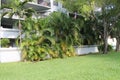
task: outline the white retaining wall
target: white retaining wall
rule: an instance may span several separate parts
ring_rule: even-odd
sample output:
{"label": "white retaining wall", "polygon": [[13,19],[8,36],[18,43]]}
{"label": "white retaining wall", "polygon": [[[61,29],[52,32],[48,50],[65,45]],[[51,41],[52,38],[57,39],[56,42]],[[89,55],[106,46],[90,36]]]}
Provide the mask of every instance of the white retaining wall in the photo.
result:
{"label": "white retaining wall", "polygon": [[0,63],[11,62],[16,62],[21,61],[21,53],[20,49],[16,48],[0,48]]}
{"label": "white retaining wall", "polygon": [[79,55],[87,54],[91,53],[95,53],[99,52],[97,45],[83,45],[85,46],[75,47],[76,54]]}
{"label": "white retaining wall", "polygon": [[[0,63],[11,62],[16,62],[21,61],[21,53],[20,49],[16,48],[0,48]],[[98,49],[99,48],[95,45],[87,45],[85,46],[75,47],[75,48],[77,55],[89,54],[90,53],[95,53],[99,52]]]}

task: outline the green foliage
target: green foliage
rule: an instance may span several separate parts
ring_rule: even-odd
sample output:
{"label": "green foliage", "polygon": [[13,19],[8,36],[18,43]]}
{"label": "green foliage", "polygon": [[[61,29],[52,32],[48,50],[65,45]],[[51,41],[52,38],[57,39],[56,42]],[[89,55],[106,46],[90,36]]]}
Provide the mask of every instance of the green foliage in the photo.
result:
{"label": "green foliage", "polygon": [[[82,29],[85,31],[82,31],[84,40],[85,40],[84,43],[90,44],[92,43],[93,45],[94,41],[98,43],[100,43],[99,40],[104,42],[104,44],[106,44],[104,47],[104,52],[102,53],[107,53],[107,49],[106,49],[107,43],[107,38],[110,34],[111,32],[113,33],[115,33],[111,31],[113,31],[115,27],[114,28],[116,21],[117,23],[120,22],[116,20],[118,20],[119,13],[120,11],[120,7],[119,5],[120,1],[118,0],[62,0],[63,4],[65,7],[66,8],[71,12],[76,12],[84,16],[86,21],[90,20],[89,21],[89,22],[86,23],[90,25],[86,25],[85,23],[85,28]],[[119,36],[119,33],[117,32],[116,36]],[[101,36],[101,40],[100,40],[98,36]],[[120,33],[119,29],[115,29],[118,30]],[[89,18],[90,18],[92,19],[89,20]],[[93,37],[96,36],[98,37]],[[99,12],[98,10],[99,8]],[[91,34],[90,32],[91,30]],[[95,30],[92,30],[93,29]]]}
{"label": "green foliage", "polygon": [[14,0],[8,0],[4,2],[3,2],[1,6],[2,9],[7,8],[10,10],[8,11],[6,11],[2,13],[2,17],[6,15],[8,15],[10,19],[11,18],[12,18],[13,15],[16,15],[20,17],[18,18],[23,18],[24,17],[25,19],[25,15],[27,17],[31,17],[32,15],[35,11],[31,8],[26,8],[24,7],[27,2],[31,1],[33,0],[22,0],[24,1],[16,0],[12,1]]}
{"label": "green foliage", "polygon": [[118,18],[115,24],[114,28],[111,33],[111,36],[115,38],[116,38],[117,41],[116,46],[116,51],[120,51],[119,50],[120,45],[119,47],[120,43],[120,20],[118,15]]}
{"label": "green foliage", "polygon": [[74,56],[75,54],[74,47],[72,46],[79,45],[81,41],[81,38],[79,34],[80,28],[83,26],[79,23],[82,23],[82,20],[76,20],[67,16],[67,15],[62,13],[56,12],[54,13],[52,13],[49,17],[38,19],[27,18],[26,20],[22,22],[22,26],[24,26],[23,28],[23,32],[21,33],[25,34],[25,36],[22,41],[22,43],[23,59],[24,59],[32,61],[37,61],[47,59],[45,58],[49,55],[52,58],[62,58],[66,56]]}
{"label": "green foliage", "polygon": [[2,38],[4,39],[0,39],[1,45],[1,47],[9,47],[10,44],[10,40],[7,38]]}
{"label": "green foliage", "polygon": [[49,16],[49,20],[50,20],[48,24],[48,27],[52,28],[54,31],[54,35],[56,43],[56,45],[55,45],[58,51],[57,52],[59,56],[60,54],[60,57],[63,57],[64,55],[71,56],[75,55],[74,51],[74,47],[72,46],[79,45],[81,41],[81,36],[79,35],[80,29],[82,26],[81,24],[83,20],[76,20],[67,16],[67,15],[62,13],[56,12],[54,13],[53,13]]}
{"label": "green foliage", "polygon": [[21,20],[22,22],[21,17],[23,19],[24,18],[25,20],[26,17],[29,18],[36,12],[31,8],[27,8],[23,7],[26,6],[24,5],[28,3],[27,2],[33,1],[31,0],[22,0],[24,1],[16,0],[1,0],[3,1],[1,7],[2,9],[6,8],[5,9],[7,8],[9,10],[5,10],[5,13],[3,10],[2,17],[3,17],[7,15],[10,19],[11,18],[14,16],[18,16],[18,21],[17,19],[15,25],[16,23],[16,27],[17,25],[20,31],[19,32],[19,37],[18,35],[19,40],[18,38],[16,42],[18,46],[19,43],[18,42],[22,43],[21,42],[21,38],[22,38],[21,34],[21,30],[22,26],[21,25]]}
{"label": "green foliage", "polygon": [[69,17],[65,14],[57,12],[54,13],[53,12],[50,16],[50,18],[49,27],[50,27],[54,30],[56,38],[56,41],[59,42],[62,40],[68,44],[73,45],[78,43],[78,45],[81,37],[79,34],[80,29],[83,25],[81,24],[83,24],[83,20],[78,20],[80,19],[76,20],[74,19]]}
{"label": "green foliage", "polygon": [[82,42],[83,45],[91,45],[98,44],[100,41],[98,32],[96,31],[94,27],[95,21],[94,21],[90,18],[84,22],[84,27],[82,27],[80,32],[82,36],[83,41]]}
{"label": "green foliage", "polygon": [[[90,14],[94,7],[94,0],[62,0],[62,3],[65,7],[67,10],[68,8],[68,11],[72,12],[76,12],[82,15],[86,18],[90,16]],[[60,1],[61,1],[61,0],[60,0]]]}
{"label": "green foliage", "polygon": [[96,0],[96,4],[99,4],[95,6],[102,8],[101,9],[101,11],[97,13],[100,13],[96,15],[97,24],[96,27],[96,31],[98,31],[102,37],[102,40],[106,45],[104,45],[104,48],[103,53],[107,53],[107,42],[107,38],[110,34],[115,28],[116,27],[114,27],[116,22],[117,22],[120,9],[119,11],[119,7],[120,7],[118,4],[118,0],[102,0],[98,1]]}
{"label": "green foliage", "polygon": [[[104,49],[104,45],[103,44],[99,46],[98,45],[98,49],[101,53]],[[108,52],[113,51],[113,47],[110,45],[108,45],[107,51],[110,51]]]}
{"label": "green foliage", "polygon": [[26,20],[22,22],[23,27],[24,25],[23,30],[23,32],[25,35],[24,39],[22,41],[22,45],[23,59],[29,60],[31,61],[35,61],[44,60],[48,54],[48,50],[49,50],[51,45],[55,44],[55,42],[53,38],[52,39],[53,34],[53,30],[49,28],[46,27],[46,23],[47,24],[45,20],[47,19],[35,19],[29,18],[27,19]]}

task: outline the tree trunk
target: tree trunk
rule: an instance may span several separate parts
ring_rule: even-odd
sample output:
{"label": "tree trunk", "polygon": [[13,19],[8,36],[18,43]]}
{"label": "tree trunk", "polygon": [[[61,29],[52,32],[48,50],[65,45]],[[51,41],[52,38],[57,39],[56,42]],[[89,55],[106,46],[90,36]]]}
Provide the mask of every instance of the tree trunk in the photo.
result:
{"label": "tree trunk", "polygon": [[119,38],[115,38],[117,39],[116,48],[116,52],[118,52],[120,48],[120,39]]}
{"label": "tree trunk", "polygon": [[105,37],[104,38],[104,47],[103,54],[107,54],[108,50],[107,52],[108,45],[107,40],[108,40],[107,36]]}
{"label": "tree trunk", "polygon": [[107,54],[108,50],[107,52],[108,45],[108,41],[107,43],[108,37],[108,32],[107,27],[107,23],[104,17],[103,21],[104,21],[103,25],[104,29],[104,45],[103,54]]}
{"label": "tree trunk", "polygon": [[21,29],[21,23],[19,18],[19,23],[18,28],[19,26],[19,30],[20,42],[20,48],[21,46],[22,40]]}
{"label": "tree trunk", "polygon": [[107,51],[108,45],[108,41],[107,43],[108,37],[108,32],[107,23],[106,12],[105,7],[106,9],[105,5],[103,5],[102,10],[102,15],[104,15],[103,20],[103,32],[104,30],[103,35],[103,41],[104,45],[103,48],[104,46],[103,53],[104,54],[105,54],[109,51]]}

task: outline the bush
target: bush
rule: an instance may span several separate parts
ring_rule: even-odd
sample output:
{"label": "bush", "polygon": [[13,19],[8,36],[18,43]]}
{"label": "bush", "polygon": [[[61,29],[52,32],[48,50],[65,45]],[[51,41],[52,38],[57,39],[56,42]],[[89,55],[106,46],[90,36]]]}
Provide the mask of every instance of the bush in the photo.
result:
{"label": "bush", "polygon": [[[98,49],[101,53],[104,49],[104,45],[103,44],[99,46],[98,45]],[[111,45],[108,45],[107,51],[112,51],[113,49]]]}
{"label": "bush", "polygon": [[54,12],[56,13],[52,13],[49,17],[39,19],[35,19],[29,18],[23,21],[22,24],[24,27],[22,28],[24,32],[25,36],[22,41],[22,47],[23,55],[23,59],[27,60],[34,61],[44,60],[47,55],[50,54],[48,55],[52,58],[63,58],[65,56],[74,56],[75,54],[74,47],[72,47],[76,44],[80,44],[77,42],[80,42],[80,38],[79,33],[80,29],[79,20],[77,24],[76,20],[69,17],[65,14],[61,13]]}
{"label": "bush", "polygon": [[4,39],[1,39],[1,47],[9,47],[10,41],[10,40],[6,38],[2,38]]}

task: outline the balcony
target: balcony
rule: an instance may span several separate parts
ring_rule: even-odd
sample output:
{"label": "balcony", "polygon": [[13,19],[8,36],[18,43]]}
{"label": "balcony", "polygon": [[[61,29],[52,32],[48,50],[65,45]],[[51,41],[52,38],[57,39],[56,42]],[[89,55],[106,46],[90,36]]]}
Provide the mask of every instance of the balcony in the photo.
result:
{"label": "balcony", "polygon": [[17,29],[9,29],[0,27],[0,38],[10,38],[14,39],[18,37],[19,33],[19,30]]}
{"label": "balcony", "polygon": [[27,8],[31,8],[37,11],[41,12],[45,12],[45,11],[50,9],[50,0],[33,0],[33,2],[28,2],[27,5],[26,3],[24,7]]}
{"label": "balcony", "polygon": [[[23,6],[26,8],[31,8],[35,10],[41,12],[39,11],[44,12],[49,9],[50,9],[50,0],[34,0],[31,2],[29,2]],[[1,0],[2,5],[3,4],[7,4],[12,3],[8,0]],[[21,2],[25,0],[20,0]]]}
{"label": "balcony", "polygon": [[37,3],[43,6],[47,6],[50,7],[50,0],[37,0]]}

